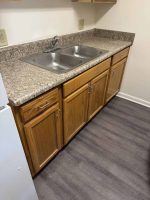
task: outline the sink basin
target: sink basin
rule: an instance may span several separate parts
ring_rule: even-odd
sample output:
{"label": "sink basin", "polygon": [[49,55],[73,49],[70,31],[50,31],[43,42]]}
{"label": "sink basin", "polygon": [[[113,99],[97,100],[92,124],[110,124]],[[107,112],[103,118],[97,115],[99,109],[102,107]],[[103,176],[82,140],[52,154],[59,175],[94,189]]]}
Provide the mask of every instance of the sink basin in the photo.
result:
{"label": "sink basin", "polygon": [[58,74],[67,72],[83,64],[83,60],[80,58],[72,57],[74,56],[65,55],[58,53],[54,52],[56,53],[41,53],[32,55],[21,59],[23,61],[48,70],[53,72],[58,73]]}
{"label": "sink basin", "polygon": [[64,73],[70,71],[75,68],[93,59],[106,53],[107,51],[86,46],[80,45],[75,45],[77,46],[68,47],[63,49],[57,50],[54,52],[44,53],[40,53],[31,55],[21,59],[23,61],[31,64],[45,69],[53,72],[59,74]]}
{"label": "sink basin", "polygon": [[107,51],[91,47],[82,45],[78,45],[70,47],[63,49],[59,50],[59,52],[66,55],[70,55],[76,57],[88,60],[90,60],[98,56],[102,55],[107,52]]}

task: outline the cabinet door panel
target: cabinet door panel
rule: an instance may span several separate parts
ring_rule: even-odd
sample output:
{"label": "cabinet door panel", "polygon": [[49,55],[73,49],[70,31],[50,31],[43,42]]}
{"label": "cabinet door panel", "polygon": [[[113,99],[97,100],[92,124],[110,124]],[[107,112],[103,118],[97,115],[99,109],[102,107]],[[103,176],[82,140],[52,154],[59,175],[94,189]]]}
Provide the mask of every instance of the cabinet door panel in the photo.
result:
{"label": "cabinet door panel", "polygon": [[87,121],[88,100],[88,84],[87,84],[81,88],[65,99],[64,100],[64,139],[65,145],[78,131],[83,126],[84,126]]}
{"label": "cabinet door panel", "polygon": [[117,94],[120,88],[121,83],[124,71],[124,69],[126,62],[127,59],[125,57],[125,59],[113,66],[112,67],[111,69],[109,82],[108,87],[106,99],[106,102],[108,102],[111,98]]}
{"label": "cabinet door panel", "polygon": [[91,81],[91,88],[89,104],[88,117],[90,119],[103,107],[105,99],[106,87],[107,86],[108,74],[109,73],[108,70],[107,71],[97,77]]}
{"label": "cabinet door panel", "polygon": [[58,152],[61,147],[61,136],[59,127],[60,125],[60,119],[58,115],[59,106],[57,103],[56,105],[52,107],[38,117],[34,119],[25,125],[25,130],[27,141],[29,146],[30,152],[32,159],[33,164],[36,172],[38,172],[54,155]]}

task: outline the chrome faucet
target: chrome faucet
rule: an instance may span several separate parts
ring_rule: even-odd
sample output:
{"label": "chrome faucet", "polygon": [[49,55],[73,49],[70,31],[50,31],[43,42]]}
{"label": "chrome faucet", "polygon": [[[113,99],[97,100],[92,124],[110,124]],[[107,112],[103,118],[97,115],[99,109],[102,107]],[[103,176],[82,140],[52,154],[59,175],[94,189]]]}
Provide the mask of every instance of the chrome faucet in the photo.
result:
{"label": "chrome faucet", "polygon": [[51,42],[51,47],[53,50],[59,41],[59,37],[58,36],[54,36]]}
{"label": "chrome faucet", "polygon": [[48,49],[44,51],[44,53],[48,53],[53,52],[56,50],[60,49],[61,48],[56,48],[57,43],[58,43],[60,38],[58,36],[54,36],[51,41],[50,44],[50,45]]}

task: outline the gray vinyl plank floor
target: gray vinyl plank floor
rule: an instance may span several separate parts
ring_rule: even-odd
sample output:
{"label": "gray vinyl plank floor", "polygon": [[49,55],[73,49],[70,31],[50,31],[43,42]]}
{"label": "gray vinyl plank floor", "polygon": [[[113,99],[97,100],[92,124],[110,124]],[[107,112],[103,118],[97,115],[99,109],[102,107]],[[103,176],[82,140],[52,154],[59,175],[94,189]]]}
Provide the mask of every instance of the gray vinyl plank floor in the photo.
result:
{"label": "gray vinyl plank floor", "polygon": [[110,103],[87,124],[76,136],[40,173],[34,180],[35,186],[40,200],[150,200],[150,109],[117,97],[115,97]]}

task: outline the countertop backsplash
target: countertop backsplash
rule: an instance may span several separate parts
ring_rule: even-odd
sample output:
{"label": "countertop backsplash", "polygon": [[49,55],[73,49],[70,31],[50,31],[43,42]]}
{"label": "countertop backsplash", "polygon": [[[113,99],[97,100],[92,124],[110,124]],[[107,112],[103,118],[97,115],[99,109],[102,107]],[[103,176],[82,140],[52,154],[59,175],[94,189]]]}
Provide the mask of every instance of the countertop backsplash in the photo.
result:
{"label": "countertop backsplash", "polygon": [[[88,40],[92,38],[92,37],[96,37],[107,38],[115,40],[119,40],[131,42],[133,43],[135,35],[134,33],[130,33],[117,31],[108,30],[100,29],[90,29],[92,30],[88,30],[70,34],[60,36],[60,38],[58,46],[63,47],[61,46],[66,46],[80,43]],[[41,40],[33,42],[17,45],[1,48],[0,49],[0,62],[4,61],[17,60],[22,57],[36,53],[38,53],[42,52],[46,49],[49,48],[52,37],[47,39]]]}

